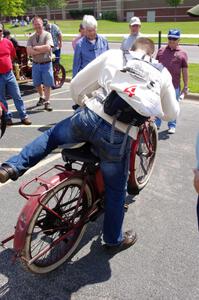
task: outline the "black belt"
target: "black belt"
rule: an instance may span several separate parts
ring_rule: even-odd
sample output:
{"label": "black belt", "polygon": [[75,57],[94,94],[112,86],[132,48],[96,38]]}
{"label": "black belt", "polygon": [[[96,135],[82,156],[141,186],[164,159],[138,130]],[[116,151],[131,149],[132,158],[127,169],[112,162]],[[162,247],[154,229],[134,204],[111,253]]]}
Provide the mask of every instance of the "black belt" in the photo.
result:
{"label": "black belt", "polygon": [[33,61],[34,64],[46,64],[52,62],[50,61],[44,62],[38,63],[40,62],[35,62]]}

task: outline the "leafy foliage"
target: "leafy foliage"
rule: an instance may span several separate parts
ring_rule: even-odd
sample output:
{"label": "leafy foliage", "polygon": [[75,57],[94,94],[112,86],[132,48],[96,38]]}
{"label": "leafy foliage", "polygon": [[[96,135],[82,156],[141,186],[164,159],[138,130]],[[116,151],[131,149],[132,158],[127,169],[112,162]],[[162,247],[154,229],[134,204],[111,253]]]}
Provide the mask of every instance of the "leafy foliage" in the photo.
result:
{"label": "leafy foliage", "polygon": [[183,0],[167,0],[167,2],[170,6],[174,7],[174,15],[175,15],[174,19],[176,22],[176,10],[177,6],[178,6],[184,2]]}
{"label": "leafy foliage", "polygon": [[177,7],[178,6],[184,2],[183,0],[167,0],[168,4],[173,7]]}
{"label": "leafy foliage", "polygon": [[69,11],[70,15],[73,19],[79,19],[83,18],[83,16],[87,14],[88,15],[94,15],[94,10],[92,9],[84,9],[82,10],[71,10]]}
{"label": "leafy foliage", "polygon": [[33,7],[40,7],[49,6],[51,9],[60,8],[67,4],[67,0],[0,0],[0,15],[5,16],[15,17],[19,16],[23,16],[25,13],[26,9]]}
{"label": "leafy foliage", "polygon": [[103,12],[102,17],[102,19],[107,20],[117,21],[117,15],[116,11],[106,11],[108,12]]}
{"label": "leafy foliage", "polygon": [[67,2],[66,0],[25,0],[26,6],[27,8],[34,7],[39,7],[48,6],[52,9],[60,8],[64,6]]}
{"label": "leafy foliage", "polygon": [[5,0],[0,2],[0,14],[4,16],[11,16],[13,17],[25,15],[24,14],[25,5],[24,0]]}

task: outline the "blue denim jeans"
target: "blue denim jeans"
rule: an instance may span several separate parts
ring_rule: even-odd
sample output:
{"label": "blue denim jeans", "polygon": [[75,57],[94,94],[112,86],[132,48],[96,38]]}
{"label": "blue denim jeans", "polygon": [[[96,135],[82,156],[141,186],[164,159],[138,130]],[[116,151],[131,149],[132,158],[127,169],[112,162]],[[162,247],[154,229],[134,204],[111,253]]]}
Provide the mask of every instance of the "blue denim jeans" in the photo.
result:
{"label": "blue denim jeans", "polygon": [[129,158],[131,142],[130,138],[128,137],[122,154],[121,149],[124,139],[124,133],[115,130],[113,141],[110,142],[111,129],[111,125],[87,108],[77,110],[73,116],[65,119],[45,132],[31,143],[24,147],[19,155],[14,156],[5,162],[8,164],[20,175],[36,164],[54,149],[61,145],[77,143],[87,141],[91,143],[100,158],[100,165],[104,180],[105,186],[105,212],[103,230],[104,242],[115,245],[121,242],[123,238],[122,230],[122,226],[124,215],[124,206],[126,191],[126,185],[128,173]]}
{"label": "blue denim jeans", "polygon": [[9,119],[13,118],[12,117],[12,113],[8,111],[8,105],[6,99],[6,94],[7,94],[12,97],[16,108],[19,114],[20,119],[22,120],[26,118],[27,116],[26,110],[22,99],[21,96],[18,84],[14,75],[13,71],[12,70],[4,74],[0,74],[0,101],[3,103],[7,110],[6,114],[6,118]]}
{"label": "blue denim jeans", "polygon": [[[175,129],[176,125],[176,120],[171,120],[173,121],[169,121],[168,124],[168,128],[174,127]],[[176,100],[179,101],[180,93],[180,87],[175,89],[176,95]],[[155,122],[157,127],[160,127],[161,126],[161,122],[162,122],[160,118],[156,118],[156,121]]]}
{"label": "blue denim jeans", "polygon": [[60,61],[61,56],[60,58],[61,54],[61,49],[57,49],[53,51],[54,56],[55,54],[55,59],[54,63],[57,63],[57,65]]}

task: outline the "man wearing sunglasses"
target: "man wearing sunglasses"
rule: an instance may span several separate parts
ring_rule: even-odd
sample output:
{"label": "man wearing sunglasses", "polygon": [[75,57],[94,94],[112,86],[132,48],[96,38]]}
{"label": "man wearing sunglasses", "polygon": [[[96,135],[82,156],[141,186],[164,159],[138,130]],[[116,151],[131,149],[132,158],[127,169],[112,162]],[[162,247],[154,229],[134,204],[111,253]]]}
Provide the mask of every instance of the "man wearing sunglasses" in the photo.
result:
{"label": "man wearing sunglasses", "polygon": [[[179,102],[179,98],[181,94],[182,94],[186,95],[188,91],[188,62],[187,53],[179,46],[180,36],[180,30],[176,29],[171,29],[168,33],[168,43],[166,47],[161,47],[158,51],[156,58],[160,62],[168,69],[172,77],[172,81],[175,89],[177,102],[178,100]],[[176,125],[176,120],[175,120],[168,122],[168,132],[169,134],[173,134],[175,133]],[[157,128],[159,129],[161,124],[161,120],[157,118],[156,121]],[[181,75],[182,73],[183,88],[181,89],[180,83],[181,79]]]}

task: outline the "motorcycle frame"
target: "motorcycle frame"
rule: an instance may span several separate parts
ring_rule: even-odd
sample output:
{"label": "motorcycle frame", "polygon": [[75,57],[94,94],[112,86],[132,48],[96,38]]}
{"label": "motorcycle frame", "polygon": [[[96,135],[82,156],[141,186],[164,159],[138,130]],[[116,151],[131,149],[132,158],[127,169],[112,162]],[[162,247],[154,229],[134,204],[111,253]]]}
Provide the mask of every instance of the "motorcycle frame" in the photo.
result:
{"label": "motorcycle frame", "polygon": [[[46,252],[56,244],[67,237],[68,233],[70,236],[70,231],[76,229],[89,221],[91,217],[98,213],[99,209],[98,203],[101,199],[104,192],[104,185],[102,175],[98,165],[95,167],[94,174],[94,178],[85,172],[85,164],[83,164],[81,170],[72,169],[68,171],[63,165],[56,165],[38,176],[30,181],[24,184],[20,187],[19,192],[28,202],[24,206],[19,215],[14,234],[2,241],[0,245],[5,248],[6,243],[13,239],[13,249],[15,253],[15,258],[19,257],[23,259],[25,258],[22,255],[22,251],[24,247],[28,229],[32,218],[39,205],[41,205],[47,210],[54,215],[59,218],[64,222],[66,221],[54,211],[42,203],[42,201],[46,195],[48,193],[54,190],[57,186],[70,179],[74,177],[77,178],[81,178],[83,181],[80,191],[79,200],[78,198],[77,203],[80,202],[85,189],[85,186],[88,185],[91,191],[93,202],[90,208],[82,220],[73,226],[71,230],[64,235],[58,238],[53,244],[49,246],[30,260],[28,263],[30,264],[34,262],[35,260]],[[34,193],[28,194],[24,190],[34,182],[38,182],[39,186]],[[53,170],[58,170],[62,171],[49,178],[47,180],[42,177]],[[76,213],[78,210],[78,203],[76,207]]]}

